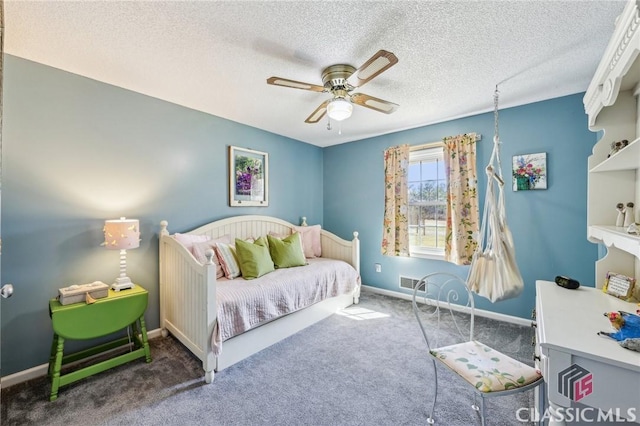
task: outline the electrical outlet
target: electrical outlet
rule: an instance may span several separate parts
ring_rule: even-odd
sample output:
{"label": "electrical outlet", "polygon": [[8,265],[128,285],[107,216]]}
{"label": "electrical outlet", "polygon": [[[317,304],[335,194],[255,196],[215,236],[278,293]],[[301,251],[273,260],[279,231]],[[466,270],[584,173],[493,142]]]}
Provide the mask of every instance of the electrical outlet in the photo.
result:
{"label": "electrical outlet", "polygon": [[375,265],[375,271],[378,273],[380,273],[382,269],[381,264],[377,263]]}

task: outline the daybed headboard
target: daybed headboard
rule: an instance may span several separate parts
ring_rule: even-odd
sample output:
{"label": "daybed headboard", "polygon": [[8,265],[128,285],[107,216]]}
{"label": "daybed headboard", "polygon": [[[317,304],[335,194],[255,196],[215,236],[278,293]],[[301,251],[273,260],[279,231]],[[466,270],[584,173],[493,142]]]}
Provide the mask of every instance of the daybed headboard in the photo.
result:
{"label": "daybed headboard", "polygon": [[[237,238],[244,239],[251,237],[255,238],[272,232],[282,234],[287,234],[292,232],[294,225],[286,221],[274,217],[259,215],[241,215],[222,219],[210,223],[185,233],[197,235],[207,235],[214,239],[229,234],[233,239]],[[352,241],[345,240],[323,229],[321,235],[322,257],[343,260],[351,264],[360,273],[360,260],[358,232],[353,233],[354,237]],[[162,221],[160,236],[169,235],[167,221]]]}

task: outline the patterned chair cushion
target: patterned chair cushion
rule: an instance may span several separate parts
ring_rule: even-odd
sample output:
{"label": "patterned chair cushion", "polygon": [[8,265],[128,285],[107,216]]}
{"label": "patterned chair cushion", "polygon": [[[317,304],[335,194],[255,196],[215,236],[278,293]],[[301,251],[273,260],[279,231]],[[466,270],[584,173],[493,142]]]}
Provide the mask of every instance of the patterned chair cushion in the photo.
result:
{"label": "patterned chair cushion", "polygon": [[541,379],[540,371],[505,355],[477,341],[470,341],[463,343],[434,349],[430,351],[431,355],[442,362],[481,392],[496,392],[509,390],[524,386]]}

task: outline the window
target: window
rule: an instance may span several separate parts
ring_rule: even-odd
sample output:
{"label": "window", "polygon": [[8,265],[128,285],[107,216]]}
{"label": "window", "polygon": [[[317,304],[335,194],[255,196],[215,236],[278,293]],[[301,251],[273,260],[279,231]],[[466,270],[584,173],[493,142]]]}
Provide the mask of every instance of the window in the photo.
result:
{"label": "window", "polygon": [[447,179],[444,162],[443,149],[441,145],[417,150],[410,152],[410,157],[408,173],[408,189],[409,209],[408,213],[411,256],[443,258],[444,254],[447,213]]}

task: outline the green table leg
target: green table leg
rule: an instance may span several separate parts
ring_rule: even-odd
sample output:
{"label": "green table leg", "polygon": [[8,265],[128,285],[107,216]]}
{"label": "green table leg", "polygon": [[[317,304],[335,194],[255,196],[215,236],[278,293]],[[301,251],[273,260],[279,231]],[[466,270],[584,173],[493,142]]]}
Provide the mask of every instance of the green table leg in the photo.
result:
{"label": "green table leg", "polygon": [[58,341],[57,336],[54,332],[54,336],[52,342],[49,361],[47,377],[51,378],[53,371]]}
{"label": "green table leg", "polygon": [[54,339],[54,343],[57,339],[57,344],[54,365],[53,369],[53,373],[51,377],[51,381],[52,385],[51,390],[50,401],[56,400],[58,395],[58,390],[60,383],[60,378],[62,362],[63,354],[64,342],[64,338],[55,335]]}
{"label": "green table leg", "polygon": [[141,336],[141,332],[138,326],[138,321],[140,320],[136,320],[135,322],[131,324],[131,328],[133,339],[133,344],[135,349],[141,348],[143,346],[142,341],[140,337]]}
{"label": "green table leg", "polygon": [[140,321],[142,338],[142,342],[143,344],[146,361],[148,364],[152,361],[150,353],[150,346],[149,346],[144,315],[140,317]]}

